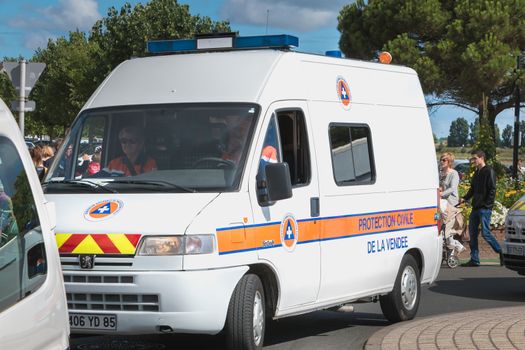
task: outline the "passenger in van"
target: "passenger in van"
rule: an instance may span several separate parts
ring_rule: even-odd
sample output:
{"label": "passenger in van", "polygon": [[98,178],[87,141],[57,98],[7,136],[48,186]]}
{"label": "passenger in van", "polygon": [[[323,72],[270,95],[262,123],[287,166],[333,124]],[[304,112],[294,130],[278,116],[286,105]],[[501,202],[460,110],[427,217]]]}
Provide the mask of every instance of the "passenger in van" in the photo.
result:
{"label": "passenger in van", "polygon": [[127,126],[120,131],[118,135],[121,147],[124,154],[110,161],[106,168],[104,170],[112,175],[121,176],[133,176],[152,171],[157,170],[157,165],[155,160],[145,154],[144,145],[144,138],[139,128],[135,126]]}
{"label": "passenger in van", "polygon": [[226,117],[228,127],[227,136],[227,143],[222,155],[222,159],[231,161],[237,164],[241,157],[242,153],[245,148],[246,141],[248,136],[248,132],[251,124],[251,120],[250,118],[235,116]]}

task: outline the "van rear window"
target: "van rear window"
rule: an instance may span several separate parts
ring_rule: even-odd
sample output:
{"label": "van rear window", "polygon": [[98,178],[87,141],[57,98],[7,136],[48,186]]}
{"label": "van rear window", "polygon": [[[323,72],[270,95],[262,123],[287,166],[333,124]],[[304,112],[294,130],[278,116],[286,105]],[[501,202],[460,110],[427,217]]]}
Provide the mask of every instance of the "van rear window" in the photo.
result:
{"label": "van rear window", "polygon": [[336,184],[340,186],[373,183],[375,180],[375,168],[373,158],[372,145],[370,131],[369,127],[365,125],[339,124],[330,124],[329,129],[330,143],[334,177]]}

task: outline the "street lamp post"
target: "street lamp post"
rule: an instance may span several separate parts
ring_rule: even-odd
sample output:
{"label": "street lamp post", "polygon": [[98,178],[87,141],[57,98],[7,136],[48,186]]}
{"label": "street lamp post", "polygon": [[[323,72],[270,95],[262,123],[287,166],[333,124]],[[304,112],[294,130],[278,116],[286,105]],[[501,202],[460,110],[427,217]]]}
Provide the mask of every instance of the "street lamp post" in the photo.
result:
{"label": "street lamp post", "polygon": [[[519,85],[516,81],[515,86],[515,108],[514,131],[513,154],[513,171],[512,175],[516,180],[518,177],[518,153],[520,133],[519,130],[520,105],[520,90]],[[525,56],[523,53],[517,56],[517,69],[520,70],[525,68]]]}

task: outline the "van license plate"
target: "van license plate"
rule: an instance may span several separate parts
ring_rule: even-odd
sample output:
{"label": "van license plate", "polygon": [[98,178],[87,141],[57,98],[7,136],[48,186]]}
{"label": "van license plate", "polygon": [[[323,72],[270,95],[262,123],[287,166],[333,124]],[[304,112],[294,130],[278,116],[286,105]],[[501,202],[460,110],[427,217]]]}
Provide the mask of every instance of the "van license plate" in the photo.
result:
{"label": "van license plate", "polygon": [[514,246],[510,245],[508,246],[507,247],[507,253],[510,255],[524,256],[525,254],[525,252],[523,246]]}
{"label": "van license plate", "polygon": [[89,314],[69,313],[69,319],[70,327],[77,329],[84,329],[107,330],[116,330],[117,326],[117,319],[116,315]]}

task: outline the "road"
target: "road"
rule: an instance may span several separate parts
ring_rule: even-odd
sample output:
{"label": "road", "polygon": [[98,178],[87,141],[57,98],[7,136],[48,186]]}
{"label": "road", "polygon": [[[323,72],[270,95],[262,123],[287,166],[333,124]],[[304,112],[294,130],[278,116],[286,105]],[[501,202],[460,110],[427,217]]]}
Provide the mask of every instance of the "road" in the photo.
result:
{"label": "road", "polygon": [[[273,350],[362,349],[367,339],[376,331],[390,324],[383,317],[378,303],[372,304],[356,304],[354,313],[343,313],[331,311],[321,311],[275,321],[268,325],[265,341],[265,349]],[[421,301],[417,318],[438,314],[487,308],[521,305],[525,302],[525,278],[500,266],[483,266],[478,268],[465,268],[459,267],[455,269],[442,268],[437,281],[430,286],[423,287]],[[202,348],[211,349],[222,349],[221,337],[186,335],[163,335],[161,336],[150,336],[112,337],[108,336],[76,337],[71,339],[72,350],[144,350]]]}

